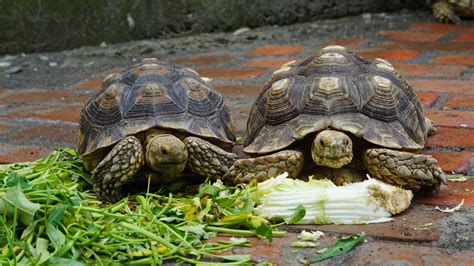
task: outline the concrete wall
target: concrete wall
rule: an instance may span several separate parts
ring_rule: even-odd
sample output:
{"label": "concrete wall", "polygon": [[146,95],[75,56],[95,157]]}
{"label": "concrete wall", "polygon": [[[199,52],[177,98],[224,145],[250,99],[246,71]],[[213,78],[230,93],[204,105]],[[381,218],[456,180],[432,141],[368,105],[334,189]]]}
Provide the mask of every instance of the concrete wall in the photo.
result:
{"label": "concrete wall", "polygon": [[404,8],[415,9],[423,6],[424,0],[392,0],[388,1],[372,0],[330,0],[324,1],[310,0],[167,0],[23,0],[0,0],[0,54],[68,49],[85,45],[97,45],[102,42],[113,43],[137,39],[150,38],[205,32],[233,30],[244,26],[251,27],[266,25],[282,25],[325,18],[333,18],[367,12],[395,11]]}

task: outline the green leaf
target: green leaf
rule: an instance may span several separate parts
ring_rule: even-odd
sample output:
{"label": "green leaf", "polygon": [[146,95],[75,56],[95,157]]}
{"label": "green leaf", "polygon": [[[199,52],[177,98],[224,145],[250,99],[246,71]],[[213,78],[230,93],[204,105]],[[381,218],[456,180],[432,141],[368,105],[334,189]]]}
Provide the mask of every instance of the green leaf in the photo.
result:
{"label": "green leaf", "polygon": [[245,190],[242,197],[243,203],[244,203],[242,208],[238,211],[241,213],[252,212],[254,209],[255,202],[251,199],[250,194],[248,190]]}
{"label": "green leaf", "polygon": [[71,259],[57,257],[53,257],[49,259],[47,264],[51,266],[56,265],[60,265],[77,266],[87,266],[87,264]]}
{"label": "green leaf", "polygon": [[66,241],[65,235],[55,226],[50,223],[46,223],[46,232],[49,238],[53,244],[53,246],[57,249],[63,245]]}
{"label": "green leaf", "polygon": [[287,222],[289,224],[294,224],[301,220],[305,215],[306,214],[306,210],[304,206],[301,204],[299,204],[296,208],[292,209],[290,209],[294,211],[290,217]]}
{"label": "green leaf", "polygon": [[204,229],[204,227],[207,225],[201,224],[196,224],[194,225],[187,225],[181,226],[177,228],[178,230],[192,233],[201,237],[204,236],[204,238],[207,238],[208,234]]}
{"label": "green leaf", "polygon": [[220,188],[217,187],[212,185],[206,185],[200,190],[199,195],[201,197],[207,195],[211,196],[212,198],[216,197],[219,193],[220,192]]}
{"label": "green leaf", "polygon": [[23,192],[17,187],[13,187],[8,190],[8,192],[1,197],[0,202],[0,214],[5,214],[9,217],[13,217],[16,207],[19,220],[25,225],[28,225],[33,222],[34,216],[36,212],[40,207],[40,205],[36,203],[33,203],[27,199]]}
{"label": "green leaf", "polygon": [[263,223],[259,226],[259,227],[255,229],[255,233],[259,236],[266,238],[271,244],[272,240],[273,233],[271,228],[270,225]]}
{"label": "green leaf", "polygon": [[217,199],[217,201],[218,205],[219,205],[224,208],[232,207],[235,202],[235,199],[229,198],[219,198],[221,199]]}
{"label": "green leaf", "polygon": [[63,218],[65,213],[65,211],[68,207],[67,205],[63,204],[58,204],[52,209],[50,214],[47,220],[47,223],[49,223],[54,226],[57,226]]}
{"label": "green leaf", "polygon": [[37,263],[40,264],[44,263],[49,258],[50,254],[48,251],[48,245],[49,241],[47,239],[41,238],[37,238],[36,243]]}
{"label": "green leaf", "polygon": [[313,263],[317,262],[333,257],[341,255],[346,253],[352,249],[358,244],[364,241],[366,237],[366,236],[365,232],[361,232],[360,234],[351,235],[351,236],[344,238],[339,239],[334,246],[326,249],[320,254],[316,255],[316,256],[309,259],[308,261],[309,263]]}
{"label": "green leaf", "polygon": [[19,174],[15,172],[10,172],[6,177],[6,186],[9,187],[14,187],[27,188],[29,185],[28,181],[25,176]]}
{"label": "green leaf", "polygon": [[251,259],[251,255],[249,254],[240,254],[236,255],[229,255],[221,256],[221,258],[222,258],[229,261],[249,261]]}

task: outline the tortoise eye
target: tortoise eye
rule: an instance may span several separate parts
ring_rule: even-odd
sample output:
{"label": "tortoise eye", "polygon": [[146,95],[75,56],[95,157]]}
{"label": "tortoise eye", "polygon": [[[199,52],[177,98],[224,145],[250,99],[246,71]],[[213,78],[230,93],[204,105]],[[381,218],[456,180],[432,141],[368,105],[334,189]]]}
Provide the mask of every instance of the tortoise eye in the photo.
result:
{"label": "tortoise eye", "polygon": [[320,145],[323,146],[325,145],[325,143],[323,139],[320,139]]}
{"label": "tortoise eye", "polygon": [[166,149],[164,147],[163,149],[162,147],[161,152],[163,155],[167,155],[168,153]]}

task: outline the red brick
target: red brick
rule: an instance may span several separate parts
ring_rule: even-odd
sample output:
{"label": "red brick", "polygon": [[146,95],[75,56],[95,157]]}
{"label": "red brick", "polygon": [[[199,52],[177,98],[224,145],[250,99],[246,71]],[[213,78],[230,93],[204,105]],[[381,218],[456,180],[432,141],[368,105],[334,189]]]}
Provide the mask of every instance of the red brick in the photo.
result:
{"label": "red brick", "polygon": [[243,64],[243,66],[248,67],[268,68],[278,68],[282,65],[288,62],[295,60],[296,59],[288,58],[258,58],[249,61]]}
{"label": "red brick", "polygon": [[88,81],[84,81],[73,86],[78,89],[94,90],[98,90],[101,88],[103,81],[101,80],[90,80]]}
{"label": "red brick", "polygon": [[6,134],[10,132],[12,128],[18,128],[19,126],[19,124],[11,122],[0,121],[0,135]]}
{"label": "red brick", "polygon": [[470,160],[474,158],[474,153],[470,152],[427,152],[425,153],[431,155],[437,159],[442,169],[447,173],[453,173],[468,174],[470,169]]}
{"label": "red brick", "polygon": [[220,92],[224,95],[229,96],[245,98],[256,98],[261,88],[261,86],[255,85],[247,85],[225,84],[212,84],[216,90]]}
{"label": "red brick", "polygon": [[415,50],[364,50],[366,51],[362,51],[356,52],[360,55],[364,57],[371,58],[380,58],[390,60],[395,60],[400,61],[409,60],[414,58],[420,54],[420,52]]}
{"label": "red brick", "polygon": [[50,152],[50,150],[46,148],[34,146],[26,146],[9,144],[5,143],[1,143],[0,148],[0,163],[7,163],[22,162],[33,161],[40,158],[40,157],[44,156]]}
{"label": "red brick", "polygon": [[[451,266],[456,265],[474,265],[474,251],[470,250],[451,252],[443,248],[428,246],[415,246],[412,244],[405,244],[389,242],[374,242],[370,242],[359,246],[354,250],[351,261],[346,265],[411,265],[415,266],[430,265],[447,265]],[[418,231],[428,230],[430,229],[419,229]]]}
{"label": "red brick", "polygon": [[364,38],[341,38],[339,39],[331,39],[322,41],[320,45],[320,48],[322,48],[329,45],[338,45],[354,49],[359,48],[366,44],[368,40]]}
{"label": "red brick", "polygon": [[456,95],[449,98],[443,105],[445,107],[457,109],[459,108],[470,109],[474,109],[474,94],[472,95]]}
{"label": "red brick", "polygon": [[395,41],[393,42],[389,42],[383,43],[376,48],[381,49],[400,49],[404,50],[407,49],[411,50],[432,51],[457,52],[470,52],[474,51],[474,44],[467,42],[451,42],[447,43],[435,42],[424,42],[423,45],[420,45],[420,42],[410,41]]}
{"label": "red brick", "polygon": [[31,104],[52,104],[57,105],[62,103],[66,104],[75,104],[82,105],[88,100],[89,96],[81,95],[76,94],[71,92],[55,90],[25,90],[23,91],[12,91],[7,95],[0,98],[0,104],[4,103]]}
{"label": "red brick", "polygon": [[435,42],[437,41],[445,35],[444,33],[434,32],[420,32],[398,31],[381,31],[379,34],[390,39],[400,41],[422,42]]}
{"label": "red brick", "polygon": [[42,143],[50,143],[52,147],[56,143],[61,142],[65,142],[74,145],[77,139],[78,127],[73,126],[69,126],[49,125],[39,125],[31,128],[20,131],[12,135],[10,138],[15,141],[28,141],[33,139]]}
{"label": "red brick", "polygon": [[409,84],[417,91],[427,91],[444,93],[461,94],[474,94],[474,86],[473,82],[467,81],[450,80],[430,79],[416,79],[414,80],[409,80]]}
{"label": "red brick", "polygon": [[457,36],[457,37],[453,39],[453,41],[466,42],[474,42],[474,32],[469,32]]}
{"label": "red brick", "polygon": [[434,23],[418,22],[420,23],[415,23],[410,25],[410,30],[423,31],[447,32],[454,32],[461,31],[467,29],[469,29],[469,26],[461,25],[450,24]]}
{"label": "red brick", "polygon": [[241,79],[245,79],[259,76],[265,74],[267,71],[264,69],[243,69],[245,70],[231,69],[215,68],[213,69],[197,69],[197,71],[202,77],[217,78],[221,78],[236,79],[240,80]]}
{"label": "red brick", "polygon": [[193,55],[176,59],[170,61],[171,63],[180,64],[199,64],[210,65],[219,63],[228,62],[234,59],[234,56],[224,55],[200,54],[197,54],[199,55]]}
{"label": "red brick", "polygon": [[[250,254],[252,259],[253,264],[261,262],[270,263],[273,265],[297,265],[297,258],[295,258],[295,254],[290,252],[291,243],[297,240],[297,233],[288,232],[282,237],[274,238],[272,243],[270,243],[266,240],[254,237],[245,237],[251,245],[251,247],[238,247],[234,248],[229,252],[232,254]],[[219,236],[211,238],[208,242],[212,243],[216,243],[221,240],[228,240],[230,236],[225,234],[219,234]],[[329,237],[322,237],[319,242],[329,245],[334,244],[335,240]]]}
{"label": "red brick", "polygon": [[[471,129],[455,128],[437,127],[437,131],[435,135],[429,136],[426,145],[428,147],[437,147],[460,148],[470,149],[474,148],[474,130]],[[436,125],[438,125],[437,120],[433,119]]]}
{"label": "red brick", "polygon": [[451,110],[425,110],[425,114],[434,121],[435,125],[442,126],[453,127],[474,128],[474,112],[465,111]]}
{"label": "red brick", "polygon": [[[395,216],[393,221],[389,223],[378,223],[367,225],[320,225],[294,225],[282,227],[287,231],[316,230],[335,233],[352,234],[359,233],[363,230],[369,236],[371,236],[386,240],[405,241],[430,242],[439,239],[441,233],[439,227],[440,223],[439,221],[447,216],[446,214],[425,209],[419,206],[412,206],[405,211]],[[431,230],[418,230],[420,226],[429,222],[433,223]]]}
{"label": "red brick", "polygon": [[441,65],[419,64],[394,64],[394,66],[399,73],[403,76],[413,76],[436,77],[444,77],[455,78],[461,76],[466,68],[465,66],[455,65]]}
{"label": "red brick", "polygon": [[70,122],[79,122],[79,116],[83,106],[67,106],[69,107],[53,108],[46,109],[44,108],[24,108],[23,110],[19,109],[9,112],[5,114],[1,114],[0,117],[15,118],[30,118],[35,119],[56,120]]}
{"label": "red brick", "polygon": [[464,198],[464,205],[470,206],[474,206],[474,179],[470,179],[464,182],[454,182],[448,181],[448,187],[443,187],[437,197],[425,197],[418,194],[413,200],[413,202],[431,205],[447,206],[453,207],[460,203]]}
{"label": "red brick", "polygon": [[444,55],[434,58],[433,62],[441,64],[449,64],[468,65],[474,65],[474,55],[463,55],[460,54],[456,55]]}
{"label": "red brick", "polygon": [[249,55],[255,56],[268,55],[291,55],[296,53],[299,52],[304,49],[304,46],[294,45],[265,45],[267,46],[260,47],[253,50],[249,52]]}
{"label": "red brick", "polygon": [[436,93],[430,92],[416,92],[416,94],[420,100],[422,106],[427,107],[431,106],[439,97]]}

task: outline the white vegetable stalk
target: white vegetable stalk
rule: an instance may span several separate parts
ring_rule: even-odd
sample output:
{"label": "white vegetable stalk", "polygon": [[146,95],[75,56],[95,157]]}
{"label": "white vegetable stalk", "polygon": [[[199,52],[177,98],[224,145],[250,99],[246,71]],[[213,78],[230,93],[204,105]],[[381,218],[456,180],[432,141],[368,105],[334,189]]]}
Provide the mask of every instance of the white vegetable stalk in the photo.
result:
{"label": "white vegetable stalk", "polygon": [[413,196],[412,192],[387,184],[375,179],[370,179],[363,182],[337,186],[328,180],[313,180],[305,181],[290,179],[284,174],[260,183],[257,191],[253,193],[254,198],[259,204],[256,209],[257,215],[269,219],[276,218],[289,219],[298,205],[304,205],[307,214],[297,223],[304,224],[327,224],[331,223],[358,224],[392,221],[391,216],[401,212],[408,208]]}

